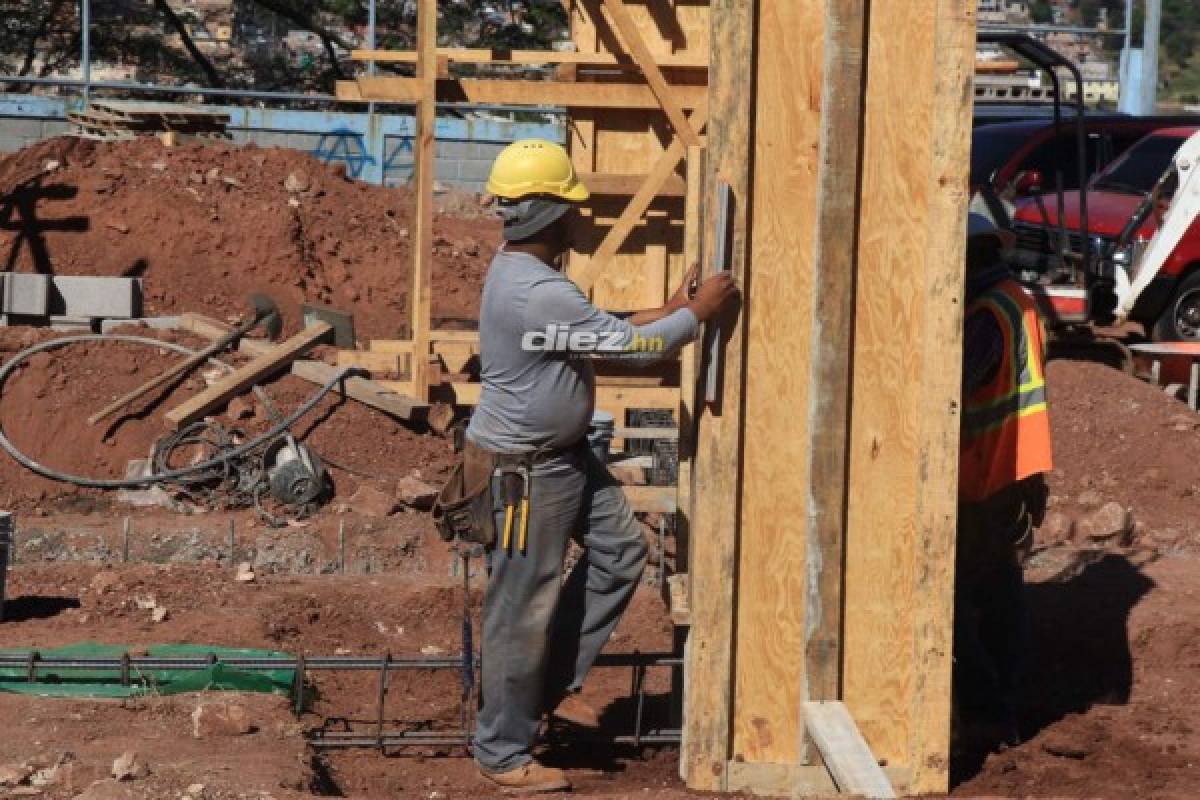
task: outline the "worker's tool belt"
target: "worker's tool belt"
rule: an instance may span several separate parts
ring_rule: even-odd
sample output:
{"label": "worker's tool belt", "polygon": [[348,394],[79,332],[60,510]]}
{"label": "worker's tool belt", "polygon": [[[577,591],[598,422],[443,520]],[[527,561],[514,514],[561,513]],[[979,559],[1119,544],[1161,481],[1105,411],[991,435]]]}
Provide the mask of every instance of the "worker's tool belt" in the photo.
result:
{"label": "worker's tool belt", "polygon": [[496,455],[475,445],[468,439],[465,443],[460,461],[434,503],[433,515],[440,537],[447,542],[457,539],[491,548],[496,540],[492,487],[492,479],[496,466]]}

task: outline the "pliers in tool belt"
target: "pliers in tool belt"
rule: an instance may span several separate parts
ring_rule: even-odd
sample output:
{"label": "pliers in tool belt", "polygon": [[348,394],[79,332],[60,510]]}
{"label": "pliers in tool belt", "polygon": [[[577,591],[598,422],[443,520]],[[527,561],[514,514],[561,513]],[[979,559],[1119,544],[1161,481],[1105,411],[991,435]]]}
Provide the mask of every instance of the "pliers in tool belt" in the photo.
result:
{"label": "pliers in tool belt", "polygon": [[529,466],[519,464],[497,468],[497,474],[502,480],[502,486],[505,508],[505,517],[501,541],[502,546],[506,552],[510,550],[515,517],[519,510],[518,539],[517,549],[523,554],[526,550],[531,479]]}

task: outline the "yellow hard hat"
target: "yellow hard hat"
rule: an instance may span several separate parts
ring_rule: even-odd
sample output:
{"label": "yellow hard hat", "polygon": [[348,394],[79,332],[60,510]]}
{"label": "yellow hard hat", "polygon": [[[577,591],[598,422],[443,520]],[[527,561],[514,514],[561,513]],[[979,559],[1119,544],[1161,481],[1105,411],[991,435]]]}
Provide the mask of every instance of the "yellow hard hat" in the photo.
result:
{"label": "yellow hard hat", "polygon": [[542,139],[523,139],[512,143],[502,150],[495,160],[486,187],[488,192],[501,198],[516,199],[531,195],[551,195],[570,202],[581,202],[587,200],[590,194],[587,188],[579,181],[569,156],[564,148],[553,142]]}

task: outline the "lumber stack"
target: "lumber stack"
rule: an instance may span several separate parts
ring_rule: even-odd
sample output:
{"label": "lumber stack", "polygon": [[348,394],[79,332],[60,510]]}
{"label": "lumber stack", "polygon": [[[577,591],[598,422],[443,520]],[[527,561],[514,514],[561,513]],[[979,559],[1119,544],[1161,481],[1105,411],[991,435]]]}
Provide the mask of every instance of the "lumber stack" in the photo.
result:
{"label": "lumber stack", "polygon": [[180,104],[125,101],[94,100],[80,111],[70,111],[67,115],[72,134],[78,137],[108,141],[128,140],[143,135],[158,135],[185,136],[191,138],[226,138],[230,115],[208,109]]}

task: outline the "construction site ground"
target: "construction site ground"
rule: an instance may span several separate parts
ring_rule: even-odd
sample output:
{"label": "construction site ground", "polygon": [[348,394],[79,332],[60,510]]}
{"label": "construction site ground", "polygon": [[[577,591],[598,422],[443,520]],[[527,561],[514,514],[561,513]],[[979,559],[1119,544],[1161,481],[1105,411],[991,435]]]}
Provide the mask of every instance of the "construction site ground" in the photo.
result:
{"label": "construction site ground", "polygon": [[[42,479],[0,454],[0,507],[18,512],[18,540],[0,646],[47,648],[86,640],[129,645],[188,643],[265,648],[303,655],[453,655],[461,649],[462,579],[424,510],[373,503],[406,478],[438,485],[453,460],[448,439],[408,427],[355,403],[326,399],[296,432],[331,462],[336,495],[303,523],[270,529],[250,510],[134,508],[110,493]],[[1200,416],[1161,390],[1100,362],[1059,359],[1048,367],[1055,454],[1050,510],[1027,569],[1033,634],[1022,745],[954,763],[955,796],[1192,798],[1200,769],[1195,698],[1200,695]],[[226,320],[241,313],[247,291],[266,291],[280,301],[290,328],[299,326],[297,304],[305,299],[353,308],[361,336],[396,337],[405,327],[408,264],[407,193],[359,184],[297,152],[223,146],[164,148],[152,140],[106,145],[54,139],[0,162],[0,204],[18,204],[0,234],[0,251],[18,271],[144,276],[149,313],[203,312]],[[377,674],[315,673],[312,709],[295,717],[286,698],[266,695],[182,695],[107,702],[0,694],[0,796],[112,798],[477,797],[486,795],[462,749],[313,753],[304,735],[342,718],[370,731],[376,715]],[[107,429],[83,421],[105,401],[153,376],[176,357],[153,348],[91,343],[38,357],[9,380],[0,399],[0,425],[15,442],[51,467],[97,477],[117,477],[164,432],[158,413],[203,384],[200,372],[149,412]],[[580,792],[601,797],[684,797],[674,748],[597,746],[567,731],[545,747],[546,760],[568,767]],[[498,229],[476,204],[448,192],[438,222],[434,314],[469,326]],[[461,708],[458,672],[399,672],[390,685],[384,714],[388,728],[457,726]],[[648,577],[608,649],[613,652],[670,650],[672,627],[657,583]],[[631,734],[634,710],[628,669],[597,669],[584,693],[603,711],[605,733]],[[195,738],[194,709],[211,701],[240,705],[249,725]],[[646,718],[650,728],[668,722],[668,674],[650,672]],[[58,333],[43,328],[0,328],[0,359]],[[265,386],[283,410],[296,407],[314,387],[286,376]],[[217,418],[252,433],[268,425],[262,407],[252,401]],[[109,779],[114,760],[131,750],[145,767],[125,781]],[[184,333],[141,332],[194,347],[202,343]],[[477,618],[484,577],[472,578],[471,604]],[[255,580],[238,581],[236,566],[251,562]],[[50,222],[82,217],[71,231]],[[12,787],[3,778],[31,771]]]}

